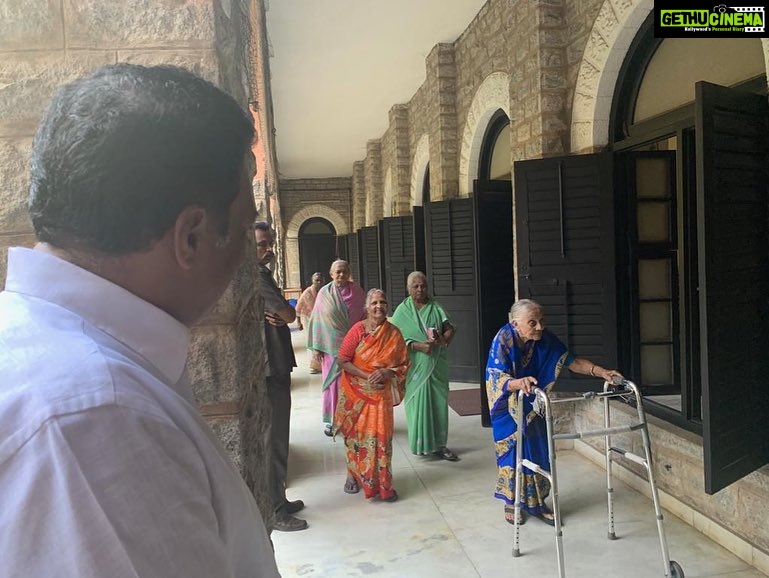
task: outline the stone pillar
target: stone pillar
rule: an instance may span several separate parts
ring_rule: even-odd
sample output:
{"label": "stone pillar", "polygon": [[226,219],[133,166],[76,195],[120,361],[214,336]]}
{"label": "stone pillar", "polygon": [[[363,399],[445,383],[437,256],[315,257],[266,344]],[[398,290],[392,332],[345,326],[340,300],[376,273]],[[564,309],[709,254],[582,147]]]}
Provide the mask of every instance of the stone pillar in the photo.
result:
{"label": "stone pillar", "polygon": [[539,22],[539,48],[540,82],[539,87],[541,98],[540,122],[531,136],[538,137],[541,143],[542,156],[562,155],[569,147],[569,116],[566,105],[569,100],[573,86],[568,77],[567,40],[567,28],[564,16],[564,5],[559,3],[542,3],[537,5]]}
{"label": "stone pillar", "polygon": [[394,133],[395,148],[394,153],[394,165],[392,175],[392,179],[394,207],[393,216],[407,215],[411,212],[410,202],[411,158],[409,128],[409,112],[408,105],[399,104],[392,107],[389,114],[390,118],[390,126]]}
{"label": "stone pillar", "polygon": [[456,71],[453,45],[442,43],[435,46],[427,57],[426,68],[428,79],[435,93],[432,99],[430,143],[431,151],[430,169],[431,197],[434,200],[450,199],[458,197],[459,192],[458,179],[458,145],[456,99]]}
{"label": "stone pillar", "polygon": [[369,140],[367,143],[367,155],[365,161],[366,206],[365,217],[365,225],[368,226],[374,225],[383,215],[383,184],[382,165],[381,140]]}
{"label": "stone pillar", "polygon": [[514,64],[511,74],[511,155],[513,159],[529,159],[562,154],[567,150],[568,130],[566,106],[569,96],[569,87],[566,50],[567,46],[566,37],[567,33],[562,4],[540,3],[536,5],[517,5],[512,20],[522,34],[518,41],[509,43],[510,54],[509,61]]}
{"label": "stone pillar", "polygon": [[366,224],[366,186],[365,161],[357,161],[353,163],[352,190],[352,227],[351,232],[355,232]]}

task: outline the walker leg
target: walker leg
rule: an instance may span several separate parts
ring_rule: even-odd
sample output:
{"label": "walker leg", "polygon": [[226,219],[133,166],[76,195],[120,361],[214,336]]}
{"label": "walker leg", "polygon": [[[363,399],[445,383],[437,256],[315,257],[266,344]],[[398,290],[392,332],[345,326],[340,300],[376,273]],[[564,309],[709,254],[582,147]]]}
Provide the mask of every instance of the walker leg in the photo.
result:
{"label": "walker leg", "polygon": [[515,435],[516,453],[514,506],[514,537],[512,555],[516,558],[520,556],[519,532],[520,528],[521,505],[521,501],[523,470],[522,461],[523,457],[522,448],[522,430],[523,398],[519,393],[517,400],[516,424],[517,428]]}
{"label": "walker leg", "polygon": [[541,390],[536,390],[536,394],[542,397],[544,402],[548,450],[550,465],[549,479],[551,484],[551,488],[553,507],[554,524],[556,536],[556,545],[558,560],[559,578],[565,578],[565,566],[563,549],[562,530],[560,511],[560,502],[557,476],[557,472],[555,444],[553,434],[553,421],[552,412],[549,399],[545,393]]}
{"label": "walker leg", "polygon": [[652,459],[650,445],[650,438],[649,434],[642,402],[638,390],[634,387],[636,399],[639,422],[644,424],[640,431],[641,431],[645,455],[645,464],[654,506],[661,549],[664,576],[669,576],[671,572],[681,570],[680,566],[676,563],[674,567],[669,558],[669,554],[663,521],[663,515],[661,510],[657,488],[655,483]]}
{"label": "walker leg", "polygon": [[[616,540],[615,526],[613,510],[613,492],[612,469],[611,446],[611,435],[605,435],[605,455],[607,483],[607,506],[608,523],[607,538],[610,540]],[[604,426],[607,430],[610,426],[610,407],[608,398],[603,398],[604,412]]]}

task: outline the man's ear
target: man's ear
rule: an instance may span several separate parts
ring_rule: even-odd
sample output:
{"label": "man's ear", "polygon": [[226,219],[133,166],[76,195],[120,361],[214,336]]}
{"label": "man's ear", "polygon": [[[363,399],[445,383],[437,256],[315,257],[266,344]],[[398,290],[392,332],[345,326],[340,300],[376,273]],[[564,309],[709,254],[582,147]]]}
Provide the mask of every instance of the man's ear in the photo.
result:
{"label": "man's ear", "polygon": [[183,269],[189,269],[193,267],[198,257],[201,245],[205,237],[207,225],[207,211],[199,206],[191,206],[184,209],[178,216],[174,225],[173,233],[174,249],[174,256],[179,266]]}

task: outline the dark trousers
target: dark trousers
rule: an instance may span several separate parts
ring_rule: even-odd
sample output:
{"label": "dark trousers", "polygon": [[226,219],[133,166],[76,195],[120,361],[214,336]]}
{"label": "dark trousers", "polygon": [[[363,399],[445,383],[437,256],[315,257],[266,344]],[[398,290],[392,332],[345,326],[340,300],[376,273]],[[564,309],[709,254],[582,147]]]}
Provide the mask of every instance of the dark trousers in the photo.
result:
{"label": "dark trousers", "polygon": [[271,442],[271,462],[269,487],[273,506],[276,511],[286,503],[286,482],[289,445],[291,402],[291,374],[283,374],[267,377],[266,381],[272,409]]}

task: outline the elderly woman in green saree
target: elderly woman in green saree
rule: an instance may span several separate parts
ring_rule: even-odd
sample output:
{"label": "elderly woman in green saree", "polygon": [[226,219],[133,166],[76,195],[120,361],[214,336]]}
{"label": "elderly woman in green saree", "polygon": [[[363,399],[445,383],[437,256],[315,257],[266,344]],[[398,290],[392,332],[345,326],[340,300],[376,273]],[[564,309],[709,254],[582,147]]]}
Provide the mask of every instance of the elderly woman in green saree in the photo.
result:
{"label": "elderly woman in green saree", "polygon": [[391,322],[400,329],[409,348],[411,367],[407,378],[404,402],[408,425],[409,446],[412,453],[418,455],[432,454],[449,461],[457,461],[459,457],[447,447],[449,373],[447,355],[447,348],[454,336],[455,330],[446,313],[438,302],[428,296],[428,287],[426,275],[418,270],[408,275],[407,284],[409,295],[397,308]]}

